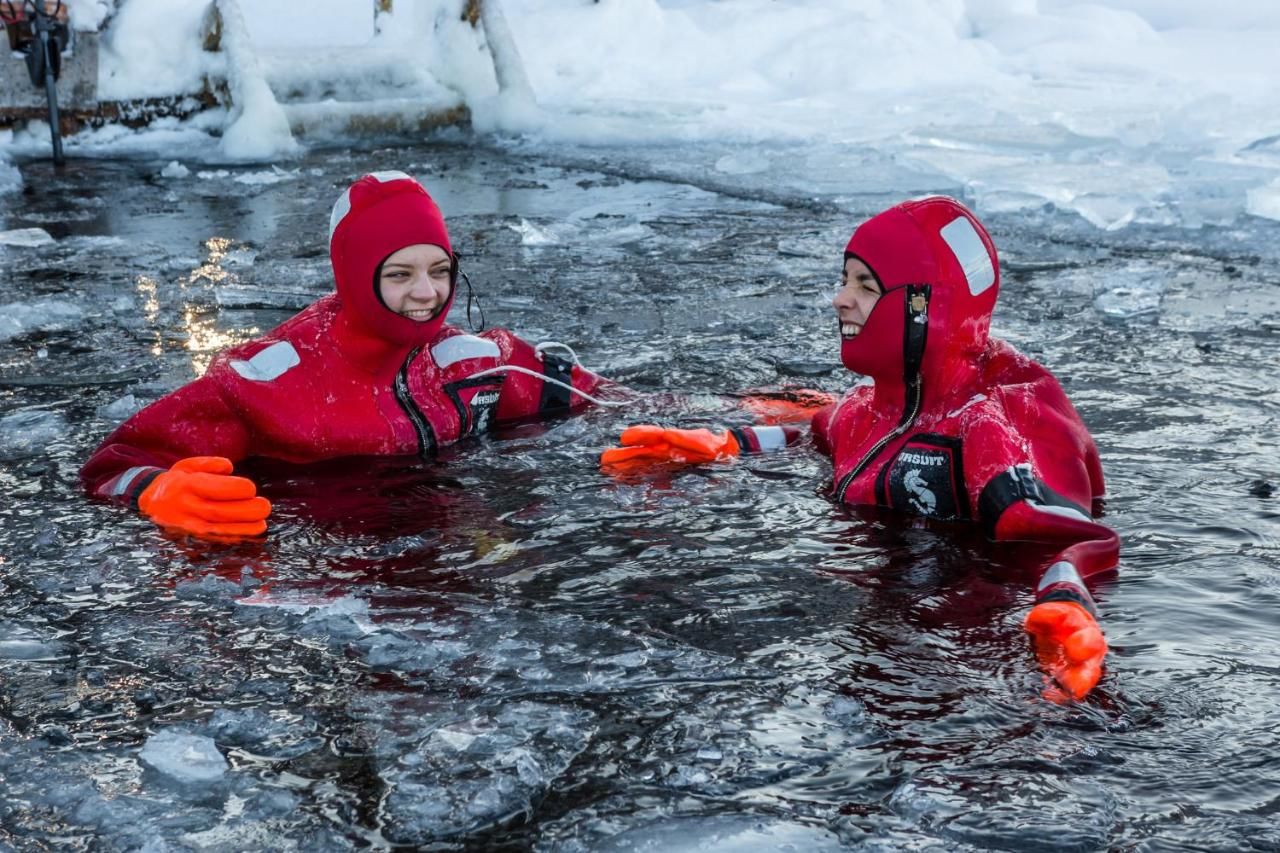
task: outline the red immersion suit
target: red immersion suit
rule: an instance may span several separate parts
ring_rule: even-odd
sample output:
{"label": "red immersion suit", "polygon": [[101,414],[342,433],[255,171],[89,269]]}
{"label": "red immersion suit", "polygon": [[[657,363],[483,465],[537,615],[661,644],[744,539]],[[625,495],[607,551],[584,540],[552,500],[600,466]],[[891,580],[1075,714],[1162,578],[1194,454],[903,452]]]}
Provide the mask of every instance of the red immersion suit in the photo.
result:
{"label": "red immersion suit", "polygon": [[235,461],[257,456],[299,463],[352,455],[417,454],[429,458],[438,447],[485,430],[495,422],[569,410],[586,402],[568,389],[542,380],[548,377],[590,394],[602,380],[551,352],[541,352],[505,329],[471,336],[444,322],[456,288],[451,289],[448,302],[428,321],[414,321],[383,306],[376,281],[382,262],[398,249],[417,244],[437,244],[452,255],[445,224],[436,205],[418,183],[397,171],[366,176],[352,185],[333,210],[330,247],[337,293],[323,298],[267,334],[217,355],[204,376],[143,409],[110,434],[81,470],[82,482],[92,495],[134,503],[151,481],[179,459],[195,456],[223,456]]}
{"label": "red immersion suit", "polygon": [[842,362],[851,370],[871,377],[874,384],[857,388],[812,419],[815,441],[834,461],[835,496],[844,503],[885,506],[936,519],[978,521],[993,539],[1058,543],[1062,547],[1038,569],[1036,602],[1072,602],[1097,615],[1083,579],[1116,566],[1120,542],[1114,531],[1092,520],[1092,501],[1104,494],[1103,474],[1094,442],[1059,384],[1048,371],[1007,344],[989,337],[990,320],[999,287],[999,264],[990,236],[966,208],[951,199],[935,197],[901,204],[861,224],[848,243],[845,258],[857,258],[874,272],[883,291],[859,333],[842,341]]}

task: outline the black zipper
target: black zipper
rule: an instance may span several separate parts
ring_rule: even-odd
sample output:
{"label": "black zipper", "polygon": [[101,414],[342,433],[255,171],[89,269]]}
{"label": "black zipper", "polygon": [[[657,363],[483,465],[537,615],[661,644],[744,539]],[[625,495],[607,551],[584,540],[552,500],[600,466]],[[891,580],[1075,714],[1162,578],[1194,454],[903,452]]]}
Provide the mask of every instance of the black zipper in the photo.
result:
{"label": "black zipper", "polygon": [[931,289],[929,285],[906,285],[906,327],[904,333],[904,376],[906,391],[903,415],[896,426],[878,441],[838,483],[835,490],[835,497],[841,503],[845,502],[845,495],[850,485],[871,463],[888,444],[905,433],[919,416],[923,394],[923,385],[921,370],[927,336],[927,311]]}
{"label": "black zipper", "polygon": [[425,459],[431,458],[436,451],[436,441],[432,428],[410,393],[408,382],[408,374],[410,365],[422,348],[418,347],[411,351],[399,370],[393,385],[393,390],[397,401],[406,414],[415,431],[418,443],[418,454]]}

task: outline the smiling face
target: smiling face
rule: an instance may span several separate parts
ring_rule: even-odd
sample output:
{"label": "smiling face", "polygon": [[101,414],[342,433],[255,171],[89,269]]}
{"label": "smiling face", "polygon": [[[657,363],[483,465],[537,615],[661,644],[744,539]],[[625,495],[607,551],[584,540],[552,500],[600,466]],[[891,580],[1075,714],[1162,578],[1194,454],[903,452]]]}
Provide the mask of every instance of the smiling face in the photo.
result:
{"label": "smiling face", "polygon": [[391,311],[418,322],[430,320],[447,304],[451,291],[452,260],[447,252],[439,246],[431,244],[414,244],[396,251],[383,262],[377,284],[382,303]]}
{"label": "smiling face", "polygon": [[845,263],[841,276],[841,286],[832,302],[838,316],[841,338],[845,340],[853,339],[860,333],[876,303],[882,294],[882,289],[874,273],[858,258],[848,258]]}

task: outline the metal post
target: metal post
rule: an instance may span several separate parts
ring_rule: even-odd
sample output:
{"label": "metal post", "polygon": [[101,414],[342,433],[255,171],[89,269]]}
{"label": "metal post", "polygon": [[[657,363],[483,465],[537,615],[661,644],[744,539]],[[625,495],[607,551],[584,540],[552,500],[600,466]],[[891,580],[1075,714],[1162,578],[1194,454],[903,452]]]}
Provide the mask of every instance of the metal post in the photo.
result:
{"label": "metal post", "polygon": [[47,98],[53,157],[53,161],[56,166],[65,165],[60,132],[60,122],[57,101],[56,80],[54,72],[55,63],[58,58],[51,55],[49,35],[54,26],[53,21],[45,12],[42,5],[36,2],[28,2],[33,15],[33,20],[40,42],[38,49],[42,51],[45,90]]}

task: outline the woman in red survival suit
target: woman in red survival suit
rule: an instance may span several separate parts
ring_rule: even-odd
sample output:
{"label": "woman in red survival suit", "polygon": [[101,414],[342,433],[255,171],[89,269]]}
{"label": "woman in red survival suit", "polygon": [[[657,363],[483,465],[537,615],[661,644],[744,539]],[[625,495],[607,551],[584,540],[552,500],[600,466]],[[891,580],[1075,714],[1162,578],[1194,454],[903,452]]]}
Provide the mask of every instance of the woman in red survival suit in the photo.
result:
{"label": "woman in red survival suit", "polygon": [[603,381],[598,377],[501,329],[472,336],[444,322],[456,290],[458,266],[441,213],[424,188],[402,172],[366,174],[349,187],[332,208],[329,249],[337,289],[265,335],[217,355],[205,375],[140,411],[108,436],[80,471],[83,484],[90,495],[133,505],[159,525],[200,536],[250,536],[264,533],[270,505],[249,479],[231,474],[234,462],[256,456],[302,464],[341,456],[415,454],[430,458],[436,448],[487,429],[491,423],[577,408]]}
{"label": "woman in red survival suit", "polygon": [[[814,443],[834,461],[834,497],[846,504],[883,506],[936,519],[978,521],[994,540],[1039,541],[1058,546],[1038,569],[1036,603],[1025,620],[1043,667],[1076,698],[1082,698],[1097,684],[1107,646],[1096,621],[1096,608],[1083,579],[1116,567],[1119,549],[1118,535],[1092,519],[1091,505],[1105,490],[1096,445],[1057,381],[1046,369],[988,333],[999,285],[996,249],[982,224],[962,205],[951,198],[933,197],[899,204],[858,226],[845,249],[841,288],[835,298],[844,366],[873,379],[813,416]],[[606,451],[602,459],[609,466],[647,459],[703,461],[759,449],[735,434],[638,426],[623,432],[622,447]]]}

